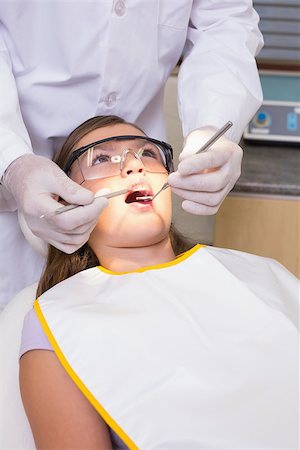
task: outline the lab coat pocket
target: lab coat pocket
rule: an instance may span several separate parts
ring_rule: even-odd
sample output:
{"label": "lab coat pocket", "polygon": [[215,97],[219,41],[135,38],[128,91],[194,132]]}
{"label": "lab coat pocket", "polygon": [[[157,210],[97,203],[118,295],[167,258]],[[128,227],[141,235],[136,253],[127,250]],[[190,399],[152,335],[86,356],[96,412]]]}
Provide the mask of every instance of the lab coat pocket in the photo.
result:
{"label": "lab coat pocket", "polygon": [[172,70],[180,58],[182,54],[185,45],[187,32],[191,10],[192,2],[188,0],[181,0],[173,1],[159,0],[158,17],[158,48],[159,60],[164,63],[168,73]]}
{"label": "lab coat pocket", "polygon": [[180,30],[186,30],[188,26],[191,13],[192,5],[192,0],[178,0],[174,1],[166,0],[158,0],[158,25],[162,26],[169,27]]}
{"label": "lab coat pocket", "polygon": [[17,48],[13,42],[6,28],[5,28],[0,21],[0,58],[5,60],[5,62],[9,61],[9,66],[10,64],[15,75],[24,70],[24,66],[23,64]]}

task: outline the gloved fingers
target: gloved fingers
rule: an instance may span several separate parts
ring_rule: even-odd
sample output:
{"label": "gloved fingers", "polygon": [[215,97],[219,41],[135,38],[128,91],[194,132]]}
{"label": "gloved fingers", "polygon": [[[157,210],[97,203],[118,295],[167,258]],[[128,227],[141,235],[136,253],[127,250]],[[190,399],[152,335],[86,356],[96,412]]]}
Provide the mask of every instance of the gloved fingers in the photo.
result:
{"label": "gloved fingers", "polygon": [[[184,146],[182,151],[179,157],[179,161],[181,161],[187,157],[192,155],[196,153],[214,134],[218,129],[214,127],[201,127],[203,128],[196,129],[190,132],[186,137],[184,141]],[[221,137],[219,141],[219,142],[225,138]]]}
{"label": "gloved fingers", "polygon": [[218,169],[211,169],[211,171],[207,173],[183,176],[178,173],[174,173],[170,175],[168,180],[173,192],[183,198],[182,208],[187,212],[198,215],[211,215],[216,214],[221,204],[229,192],[233,187],[237,177],[232,177],[232,171],[229,165],[225,164],[226,165]]}
{"label": "gloved fingers", "polygon": [[235,143],[223,136],[209,148],[207,152],[196,154],[196,151],[200,149],[208,140],[214,134],[216,130],[210,127],[203,127],[203,128],[195,130],[188,135],[185,142],[184,148],[179,157],[180,162],[177,171],[169,175],[168,182],[171,187],[173,192],[184,198],[182,205],[184,210],[193,214],[206,215],[211,215],[217,212],[222,202],[228,193],[233,187],[241,172],[242,149]]}
{"label": "gloved fingers", "polygon": [[[108,200],[104,198],[94,199],[94,193],[73,182],[55,163],[45,158],[30,154],[21,156],[10,165],[5,172],[3,182],[6,189],[13,197],[29,228],[36,236],[57,247],[70,253],[83,245],[88,240],[90,233],[94,227],[102,210],[107,204]],[[70,204],[85,205],[58,215],[52,213],[62,205],[55,200],[60,197]]]}
{"label": "gloved fingers", "polygon": [[230,173],[226,166],[211,172],[199,174],[199,173],[191,175],[183,176],[176,172],[170,174],[168,178],[168,182],[174,192],[176,193],[175,189],[179,189],[182,191],[210,192],[216,192],[220,191],[226,187],[230,182]]}
{"label": "gloved fingers", "polygon": [[[91,232],[94,228],[97,222],[99,215],[108,202],[107,198],[101,198],[94,202],[95,204],[88,205],[71,210],[58,215],[47,216],[43,218],[38,217],[24,216],[29,227],[34,234],[49,243],[54,242],[56,247],[60,249],[63,243],[72,244],[76,249],[82,246],[88,239]],[[61,203],[57,203],[60,207]]]}
{"label": "gloved fingers", "polygon": [[209,207],[213,208],[216,207],[218,208],[221,204],[226,196],[228,192],[227,187],[216,192],[204,192],[190,191],[178,189],[173,189],[173,192],[177,195],[181,197],[189,202],[196,203],[205,207]]}
{"label": "gloved fingers", "polygon": [[[44,157],[38,156],[31,154],[26,154],[16,159],[6,170],[3,177],[3,184],[13,195],[19,207],[25,214],[34,215],[38,215],[43,208],[42,204],[42,200],[38,201],[39,197],[43,198],[52,194],[56,194],[60,196],[69,203],[80,204],[90,204],[93,200],[93,193],[73,181],[52,161]],[[35,208],[39,205],[38,209]]]}
{"label": "gloved fingers", "polygon": [[17,204],[14,197],[13,196],[3,185],[0,185],[0,212],[11,212],[16,211],[17,207]]}
{"label": "gloved fingers", "polygon": [[67,233],[68,232],[72,232],[78,228],[97,220],[103,209],[107,206],[108,202],[107,198],[103,197],[94,200],[94,202],[87,205],[72,209],[72,210],[63,212],[62,214],[53,214],[58,208],[62,207],[61,203],[56,202],[52,199],[49,199],[43,210],[42,214],[38,217],[45,216],[41,220],[44,227],[50,228]]}
{"label": "gloved fingers", "polygon": [[97,217],[96,219],[82,225],[70,231],[64,231],[60,230],[60,232],[64,234],[66,236],[72,236],[81,235],[87,233],[89,233],[90,235],[91,232],[95,227],[97,223],[98,219]]}
{"label": "gloved fingers", "polygon": [[82,206],[69,211],[63,212],[62,214],[54,215],[44,218],[57,230],[68,232],[73,232],[77,229],[84,226],[96,221],[104,208],[107,206],[109,200],[104,197],[94,199],[94,202],[88,205]]}
{"label": "gloved fingers", "polygon": [[52,230],[48,230],[48,232],[46,236],[48,243],[57,248],[63,251],[64,247],[71,249],[74,251],[80,248],[88,241],[89,237],[95,226],[94,222],[86,231],[80,234],[67,234]]}
{"label": "gloved fingers", "polygon": [[81,233],[75,234],[77,233],[70,234],[56,233],[52,235],[52,237],[49,241],[50,244],[56,248],[64,252],[69,254],[73,253],[84,245],[88,240],[98,220],[93,221],[87,229]]}
{"label": "gloved fingers", "polygon": [[63,252],[67,254],[71,254],[73,253],[84,245],[84,243],[81,245],[80,246],[76,245],[61,243],[54,240],[49,240],[49,244]]}
{"label": "gloved fingers", "polygon": [[85,235],[89,235],[94,228],[97,223],[97,219],[85,224],[73,230],[68,231],[64,230],[61,230],[57,228],[46,228],[41,229],[40,224],[31,223],[31,231],[37,236],[44,239],[44,240],[55,239],[60,242],[64,242],[67,239],[69,244],[73,238],[76,239],[81,236]]}
{"label": "gloved fingers", "polygon": [[[74,183],[80,189],[80,193],[82,188],[85,195],[85,191],[88,192],[88,202],[84,203],[80,201],[80,196],[77,201],[67,201],[66,199],[67,195],[63,196],[57,193],[60,189],[56,189],[57,192],[53,193],[45,192],[37,194],[34,199],[31,203],[31,208],[27,208],[24,214],[34,215],[39,217],[43,215],[47,222],[49,217],[56,217],[52,215],[58,209],[66,205],[67,204],[71,204],[83,206],[90,206],[93,202],[94,196],[92,192]],[[65,201],[64,203],[58,202],[59,196]],[[49,224],[51,221],[49,219]]]}
{"label": "gloved fingers", "polygon": [[63,245],[70,245],[75,246],[77,250],[79,248],[86,243],[89,237],[88,233],[80,235],[67,235],[60,233],[51,233],[47,236],[50,236],[49,241],[50,242],[54,242],[54,247],[59,248]]}
{"label": "gloved fingers", "polygon": [[[86,243],[98,220],[99,215],[108,202],[107,198],[103,198],[99,199],[95,199],[95,204],[93,210],[91,205],[89,205],[71,210],[58,215],[49,217],[51,226],[42,227],[34,221],[31,224],[32,232],[60,250],[68,253],[72,253],[81,247]],[[73,216],[75,215],[70,213],[78,212],[80,209],[79,218],[79,222],[73,217],[71,219],[67,216]],[[83,210],[89,209],[87,212],[83,212]],[[74,226],[77,222],[79,226]],[[72,227],[70,227],[70,223],[72,223]],[[42,221],[45,219],[39,219]]]}
{"label": "gloved fingers", "polygon": [[51,191],[59,196],[69,204],[87,205],[94,201],[94,194],[89,190],[80,185],[72,180],[63,172],[59,169],[61,173],[55,179],[55,186],[53,186]]}
{"label": "gloved fingers", "polygon": [[193,202],[189,200],[184,200],[182,203],[182,208],[187,212],[196,215],[212,215],[216,214],[219,208],[219,206],[209,206]]}
{"label": "gloved fingers", "polygon": [[237,166],[241,164],[242,156],[242,150],[239,146],[235,144],[230,142],[229,144],[227,143],[221,145],[221,143],[216,144],[206,152],[189,156],[181,160],[178,166],[177,171],[182,175],[187,175],[204,171],[208,169],[218,168],[223,166],[227,164]]}

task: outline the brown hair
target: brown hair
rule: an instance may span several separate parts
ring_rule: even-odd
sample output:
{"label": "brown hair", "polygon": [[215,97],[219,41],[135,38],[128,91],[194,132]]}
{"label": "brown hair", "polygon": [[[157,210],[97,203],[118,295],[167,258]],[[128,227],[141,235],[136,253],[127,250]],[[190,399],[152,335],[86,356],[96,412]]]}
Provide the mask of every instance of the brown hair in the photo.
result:
{"label": "brown hair", "polygon": [[[67,278],[83,270],[99,265],[100,261],[87,243],[72,254],[67,254],[50,245],[48,247],[48,254],[44,270],[39,282],[37,290],[37,297],[50,288]],[[120,117],[111,115],[112,116],[97,116],[86,121],[79,126],[68,136],[61,149],[58,151],[53,159],[59,167],[63,168],[65,165],[69,156],[78,142],[90,131],[108,126],[119,124],[129,124],[142,131],[139,127],[126,121]],[[184,238],[171,224],[170,233],[170,238],[174,253],[177,255],[191,248],[195,244]]]}

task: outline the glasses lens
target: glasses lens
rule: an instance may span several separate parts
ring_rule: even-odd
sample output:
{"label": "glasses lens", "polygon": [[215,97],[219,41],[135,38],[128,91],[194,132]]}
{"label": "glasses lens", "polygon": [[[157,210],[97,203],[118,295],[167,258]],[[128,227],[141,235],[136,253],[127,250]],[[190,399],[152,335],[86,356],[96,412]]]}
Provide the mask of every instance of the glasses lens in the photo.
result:
{"label": "glasses lens", "polygon": [[144,166],[147,171],[151,172],[166,173],[166,158],[164,153],[163,148],[161,148],[157,145],[148,141],[144,140],[139,143],[138,150],[135,150],[142,161]]}
{"label": "glasses lens", "polygon": [[120,174],[121,170],[121,163],[123,168],[129,158],[134,158],[140,160],[146,171],[158,173],[166,173],[166,158],[164,152],[164,148],[150,142],[145,139],[133,139],[131,140],[113,140],[95,145],[83,153],[78,159],[80,169],[85,180],[110,177]]}
{"label": "glasses lens", "polygon": [[117,175],[119,172],[120,159],[118,158],[112,141],[108,142],[105,142],[89,148],[86,152],[81,155],[78,160],[81,171],[85,180],[90,179],[102,178]]}

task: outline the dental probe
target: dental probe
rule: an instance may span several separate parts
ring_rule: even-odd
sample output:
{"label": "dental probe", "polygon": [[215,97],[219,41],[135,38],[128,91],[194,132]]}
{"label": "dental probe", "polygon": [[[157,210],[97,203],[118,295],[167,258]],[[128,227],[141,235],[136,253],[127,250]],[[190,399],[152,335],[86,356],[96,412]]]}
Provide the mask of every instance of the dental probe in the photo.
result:
{"label": "dental probe", "polygon": [[232,127],[233,123],[230,121],[229,121],[220,129],[195,153],[197,154],[202,153],[208,150],[211,146],[213,144],[230,128]]}
{"label": "dental probe", "polygon": [[[197,154],[202,153],[206,151],[210,148],[212,144],[216,142],[233,124],[231,121],[229,121],[220,129],[194,154]],[[169,185],[167,181],[158,192],[153,196],[151,196],[137,197],[137,200],[152,200],[164,190],[169,187]]]}
{"label": "dental probe", "polygon": [[[79,205],[71,204],[59,208],[52,212],[48,214],[44,214],[39,217],[42,218],[60,214],[67,211],[74,209],[81,206],[87,206],[85,205]],[[124,189],[109,193],[102,195],[97,195],[93,198],[97,198],[104,197],[108,199],[110,198],[124,194],[128,192],[128,189]]]}

